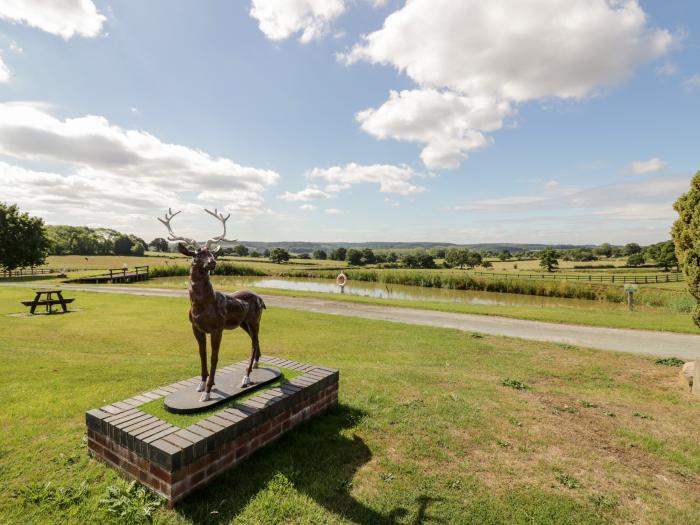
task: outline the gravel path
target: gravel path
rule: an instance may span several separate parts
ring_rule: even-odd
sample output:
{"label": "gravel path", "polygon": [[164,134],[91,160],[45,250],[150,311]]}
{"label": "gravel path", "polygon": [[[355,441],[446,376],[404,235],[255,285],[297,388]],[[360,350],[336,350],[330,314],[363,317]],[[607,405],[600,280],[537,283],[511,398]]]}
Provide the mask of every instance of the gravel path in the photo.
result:
{"label": "gravel path", "polygon": [[[585,347],[661,356],[673,356],[684,359],[700,359],[700,335],[584,326],[515,319],[503,317],[445,312],[411,308],[382,306],[315,298],[263,295],[267,306],[370,319],[447,328],[541,341],[549,341]],[[62,289],[92,292],[171,297],[187,297],[187,290],[117,286],[96,286],[62,285]],[[2,283],[1,286],[22,286],[36,288],[37,283]]]}

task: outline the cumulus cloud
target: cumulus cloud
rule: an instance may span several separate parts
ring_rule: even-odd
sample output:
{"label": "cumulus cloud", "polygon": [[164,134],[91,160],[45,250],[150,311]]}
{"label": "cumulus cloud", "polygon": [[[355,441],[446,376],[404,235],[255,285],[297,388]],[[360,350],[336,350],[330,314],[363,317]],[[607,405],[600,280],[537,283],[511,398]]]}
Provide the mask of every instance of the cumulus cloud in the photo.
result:
{"label": "cumulus cloud", "polygon": [[389,100],[377,109],[370,108],[360,112],[356,116],[363,130],[380,139],[390,138],[426,144],[420,156],[428,168],[455,168],[466,158],[469,151],[488,146],[491,141],[482,132],[493,131],[502,127],[504,118],[513,112],[508,102],[482,96],[474,97],[463,96],[447,91],[440,91],[433,89],[421,89],[419,90],[391,91]]}
{"label": "cumulus cloud", "polygon": [[301,202],[331,198],[331,194],[324,191],[319,188],[312,186],[310,186],[297,192],[286,192],[279,196],[281,199],[292,202],[303,201]]}
{"label": "cumulus cloud", "polygon": [[[482,132],[498,130],[514,104],[546,98],[579,99],[591,96],[628,78],[637,66],[664,54],[674,45],[674,36],[666,30],[648,28],[646,15],[636,0],[529,0],[525,2],[466,0],[408,0],[404,6],[387,17],[382,28],[370,34],[340,58],[349,64],[360,61],[393,66],[411,78],[421,89],[414,92],[391,93],[388,101],[380,108],[362,111],[358,117],[365,130],[378,137],[390,137],[426,144],[422,157],[429,167],[454,167],[469,150],[485,145]],[[409,109],[415,115],[428,115],[436,108],[454,113],[443,130],[435,123],[425,135],[419,126],[404,125],[397,129],[395,113],[400,109]],[[471,122],[471,108],[477,99],[484,110],[483,116],[489,124],[488,129],[482,129]]]}
{"label": "cumulus cloud", "polygon": [[700,74],[696,74],[686,79],[682,83],[683,87],[690,91],[700,88]]}
{"label": "cumulus cloud", "polygon": [[409,195],[426,191],[426,188],[412,184],[411,179],[422,176],[407,165],[360,165],[353,162],[344,166],[336,166],[328,168],[315,168],[308,174],[309,178],[324,180],[327,184],[325,190],[332,193],[344,190],[355,184],[368,183],[378,184],[380,192],[387,193],[394,193],[402,195]]}
{"label": "cumulus cloud", "polygon": [[0,56],[0,83],[5,83],[9,81],[10,79],[10,71],[6,64],[4,62],[2,58],[2,56]]}
{"label": "cumulus cloud", "polygon": [[250,13],[258,22],[260,30],[271,40],[283,40],[297,33],[301,33],[298,41],[305,43],[323,37],[328,31],[332,22],[346,10],[344,0],[252,0]]}
{"label": "cumulus cloud", "polygon": [[36,161],[55,164],[58,169],[54,172],[32,170],[2,162],[0,166],[0,184],[3,188],[3,197],[25,205],[31,210],[38,208],[71,215],[90,212],[92,217],[103,217],[107,223],[117,212],[122,216],[145,216],[168,205],[190,207],[196,202],[209,205],[216,203],[242,216],[254,215],[265,211],[262,193],[277,182],[279,175],[272,171],[239,165],[230,159],[212,156],[200,150],[164,142],[144,131],[124,129],[109,123],[103,116],[87,116],[62,120],[50,114],[44,106],[26,103],[1,103],[0,108],[0,155],[27,163]]}
{"label": "cumulus cloud", "polygon": [[657,172],[662,170],[666,167],[667,163],[661,159],[656,157],[645,161],[634,161],[626,168],[625,172],[628,173],[637,175]]}
{"label": "cumulus cloud", "polygon": [[67,39],[77,34],[84,37],[95,37],[99,35],[106,17],[99,13],[94,3],[90,0],[64,0],[56,1],[34,0],[6,0],[0,3],[0,18],[17,23],[21,23]]}
{"label": "cumulus cloud", "polygon": [[314,211],[318,209],[318,206],[313,205],[309,204],[304,204],[299,207],[300,210],[305,211]]}

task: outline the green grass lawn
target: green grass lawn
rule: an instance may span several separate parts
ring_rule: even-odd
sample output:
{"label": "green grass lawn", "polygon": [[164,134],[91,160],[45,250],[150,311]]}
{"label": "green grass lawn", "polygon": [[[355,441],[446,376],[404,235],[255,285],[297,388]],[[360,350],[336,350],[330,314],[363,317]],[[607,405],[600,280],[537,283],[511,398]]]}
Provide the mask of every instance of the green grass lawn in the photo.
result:
{"label": "green grass lawn", "polygon": [[[340,368],[340,407],[301,426],[192,495],[174,510],[160,508],[153,514],[153,523],[304,523],[470,523],[479,524],[698,523],[700,503],[700,401],[678,382],[678,368],[656,365],[651,358],[431,328],[269,308],[264,315],[261,332],[263,354]],[[84,441],[84,411],[197,374],[198,358],[186,317],[187,299],[72,293],[78,311],[66,315],[26,317],[8,315],[24,310],[17,302],[27,297],[27,289],[0,288],[0,354],[4,369],[0,381],[0,524],[109,523],[107,489],[123,493],[122,505],[139,509],[146,501],[111,469],[88,457]],[[248,355],[249,343],[245,334],[235,330],[224,335],[220,364],[237,362]]]}

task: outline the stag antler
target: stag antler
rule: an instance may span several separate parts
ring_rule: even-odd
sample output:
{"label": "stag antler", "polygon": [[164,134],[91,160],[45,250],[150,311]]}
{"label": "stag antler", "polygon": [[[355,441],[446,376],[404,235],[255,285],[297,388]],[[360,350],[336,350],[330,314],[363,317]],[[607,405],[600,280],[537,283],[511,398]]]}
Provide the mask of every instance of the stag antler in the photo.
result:
{"label": "stag antler", "polygon": [[[213,213],[210,209],[205,209],[205,212],[215,217],[222,223],[223,227],[223,232],[221,236],[215,237],[208,240],[206,244],[206,249],[211,249],[211,245],[214,243],[219,243],[222,241],[229,242],[236,242],[236,240],[230,240],[225,238],[226,232],[226,222],[230,217],[230,213],[224,217],[223,213],[219,213],[216,207]],[[212,251],[217,252],[221,246],[217,244],[217,247]]]}
{"label": "stag antler", "polygon": [[170,207],[165,215],[165,219],[157,218],[168,230],[169,234],[168,240],[173,241],[183,241],[187,244],[195,248],[199,247],[198,243],[195,240],[175,235],[171,228],[170,223],[173,217],[181,213],[181,210],[173,213]]}

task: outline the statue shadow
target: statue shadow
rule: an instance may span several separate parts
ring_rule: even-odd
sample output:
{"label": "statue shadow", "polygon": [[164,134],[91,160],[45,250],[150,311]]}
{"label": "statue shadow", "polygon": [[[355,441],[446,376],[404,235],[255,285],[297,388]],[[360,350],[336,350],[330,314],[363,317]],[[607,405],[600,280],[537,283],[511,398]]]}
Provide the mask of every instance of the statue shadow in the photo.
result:
{"label": "statue shadow", "polygon": [[[373,455],[362,439],[355,435],[350,437],[342,434],[341,430],[356,426],[366,414],[362,411],[346,405],[340,405],[323,415],[292,430],[278,441],[263,448],[236,467],[217,477],[207,486],[191,494],[175,507],[182,516],[198,524],[227,523],[242,511],[261,491],[270,490],[275,498],[276,485],[292,485],[294,490],[308,496],[324,508],[353,522],[364,524],[391,524],[408,514],[405,508],[396,508],[387,513],[378,512],[353,498],[351,494],[352,480],[358,469],[370,461]],[[418,516],[423,516],[428,501],[419,502],[421,509]]]}

